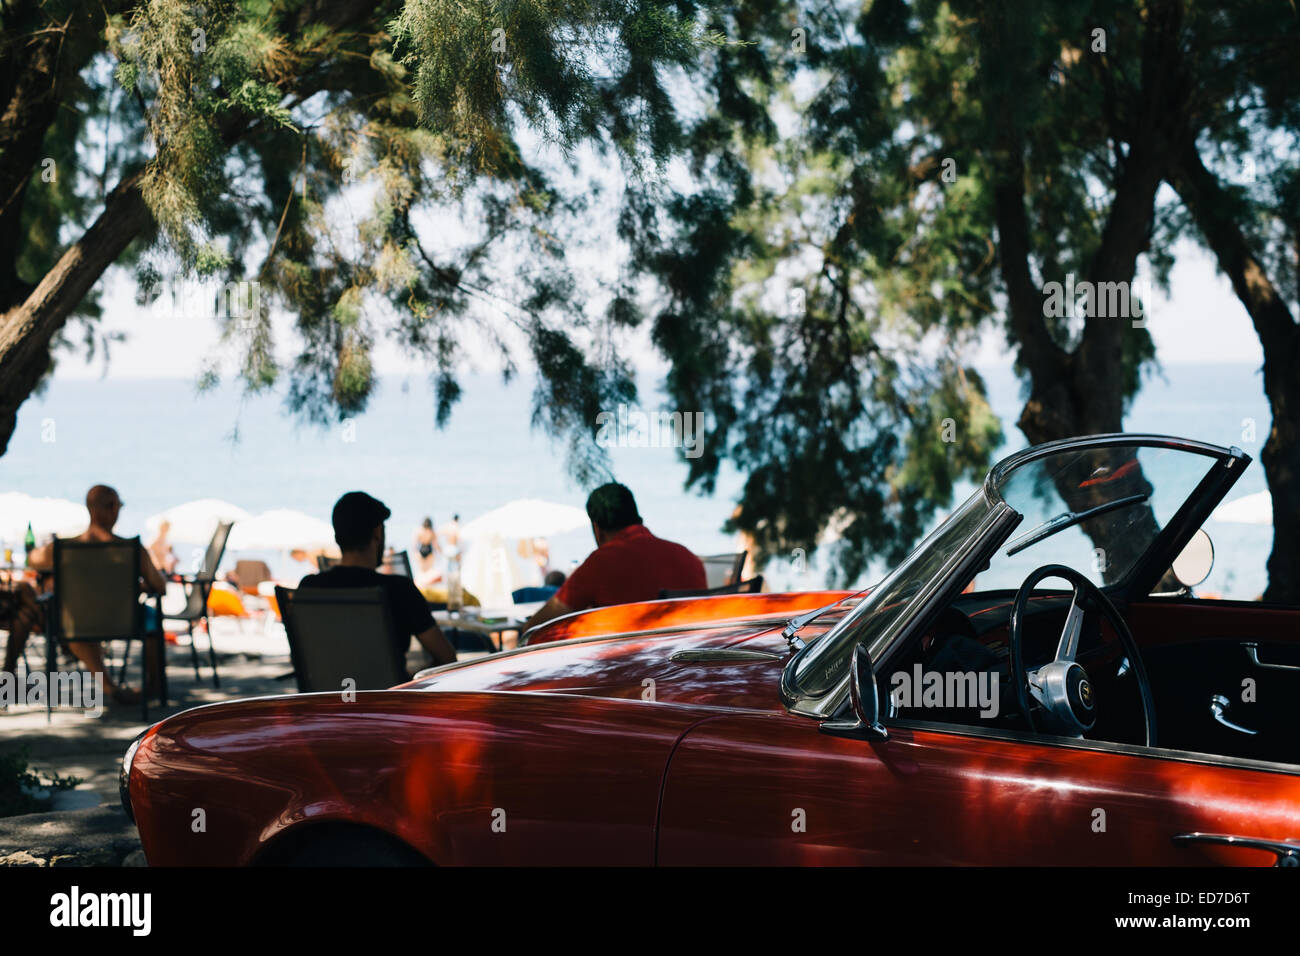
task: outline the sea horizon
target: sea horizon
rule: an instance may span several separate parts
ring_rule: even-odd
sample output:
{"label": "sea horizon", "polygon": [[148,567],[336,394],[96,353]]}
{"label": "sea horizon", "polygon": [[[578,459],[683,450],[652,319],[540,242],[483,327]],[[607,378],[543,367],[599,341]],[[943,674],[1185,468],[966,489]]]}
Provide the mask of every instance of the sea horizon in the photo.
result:
{"label": "sea horizon", "polygon": [[[125,534],[144,533],[147,517],[185,501],[209,497],[226,499],[251,512],[290,507],[327,520],[333,503],[344,490],[364,489],[386,501],[393,512],[388,537],[395,547],[409,549],[416,525],[427,515],[440,525],[459,513],[462,524],[511,500],[534,497],[582,507],[587,493],[564,468],[564,447],[530,426],[533,381],[525,374],[504,385],[497,374],[479,372],[462,376],[463,396],[444,431],[435,429],[432,386],[424,374],[384,374],[368,409],[345,424],[326,428],[298,422],[285,412],[283,388],[247,398],[233,382],[200,394],[189,376],[83,378],[58,375],[22,406],[8,452],[0,459],[0,490],[80,501],[91,483],[113,484],[126,501],[119,528]],[[1125,430],[1167,434],[1240,447],[1257,460],[1271,417],[1256,362],[1170,362],[1146,377],[1125,419]],[[724,464],[711,497],[682,490],[688,466],[677,448],[610,448],[612,476],[633,489],[650,530],[706,554],[737,549],[735,537],[720,531],[742,489],[743,477]],[[1212,584],[1231,596],[1254,597],[1263,589],[1271,534],[1269,526],[1221,525],[1210,529],[1221,555]],[[1004,439],[995,460],[1028,444],[1014,424],[1022,406],[1022,386],[1009,365],[979,366],[992,408],[1003,424]],[[824,583],[825,549],[805,575],[794,575],[791,562],[774,559],[765,571],[773,587],[819,587]],[[595,546],[588,529],[551,538],[552,565],[567,571]],[[653,413],[665,406],[658,377],[640,375],[638,409]],[[1229,500],[1266,488],[1261,467],[1254,462],[1229,496]],[[968,483],[958,488],[956,501],[971,491]]]}

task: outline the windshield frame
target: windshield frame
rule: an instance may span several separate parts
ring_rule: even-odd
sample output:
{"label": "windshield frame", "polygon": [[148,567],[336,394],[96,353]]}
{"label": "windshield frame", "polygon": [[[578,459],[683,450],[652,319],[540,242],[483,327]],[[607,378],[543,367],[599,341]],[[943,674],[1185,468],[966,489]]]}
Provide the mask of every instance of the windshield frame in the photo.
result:
{"label": "windshield frame", "polygon": [[[973,532],[964,537],[929,580],[922,581],[903,609],[867,646],[876,667],[938,608],[952,602],[960,588],[984,567],[1024,518],[1003,499],[1001,490],[1008,477],[1024,465],[1059,453],[1117,446],[1155,447],[1201,455],[1214,460],[1200,481],[1124,577],[1102,590],[1123,593],[1151,577],[1150,566],[1158,565],[1155,575],[1160,575],[1251,461],[1237,446],[1229,448],[1164,435],[1112,433],[1050,442],[1024,449],[1000,461],[990,470],[981,488],[942,522],[874,589],[873,593],[898,582],[896,576],[918,564],[923,551],[934,546],[942,531],[955,521],[964,519],[969,508],[983,506],[988,510]],[[822,636],[793,655],[782,672],[779,692],[789,712],[825,720],[839,711],[848,699],[850,642],[843,647],[841,674],[826,693],[817,694],[802,689],[796,676],[802,666],[818,655],[817,648],[836,647],[859,629],[859,620],[876,606],[869,595]]]}

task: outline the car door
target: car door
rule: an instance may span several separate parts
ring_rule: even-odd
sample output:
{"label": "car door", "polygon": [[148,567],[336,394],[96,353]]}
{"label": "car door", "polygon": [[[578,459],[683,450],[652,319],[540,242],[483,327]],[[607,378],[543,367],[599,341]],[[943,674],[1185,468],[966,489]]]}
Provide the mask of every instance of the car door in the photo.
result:
{"label": "car door", "polygon": [[1250,759],[1300,763],[1300,736],[1295,732],[1297,703],[1300,699],[1300,608],[1251,602],[1161,598],[1135,603],[1125,613],[1141,643],[1161,723],[1161,741],[1168,746],[1194,748]]}
{"label": "car door", "polygon": [[1300,776],[1291,773],[1197,762],[1133,748],[1107,749],[978,734],[980,730],[895,722],[887,740],[852,739],[823,733],[812,719],[785,714],[737,713],[705,720],[688,731],[674,751],[666,775],[658,827],[657,862],[667,865],[707,864],[840,865],[869,864],[1204,865],[1208,863],[1272,864],[1273,853],[1199,841],[1177,843],[1174,836],[1201,832],[1300,841]]}

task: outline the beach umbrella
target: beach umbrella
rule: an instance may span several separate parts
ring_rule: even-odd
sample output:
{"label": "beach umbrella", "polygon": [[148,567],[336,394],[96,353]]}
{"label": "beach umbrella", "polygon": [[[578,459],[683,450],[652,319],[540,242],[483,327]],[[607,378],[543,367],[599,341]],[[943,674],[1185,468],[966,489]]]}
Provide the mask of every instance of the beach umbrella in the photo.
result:
{"label": "beach umbrella", "polygon": [[0,538],[16,550],[20,548],[29,522],[38,541],[46,535],[68,536],[79,534],[88,527],[89,518],[85,505],[64,499],[45,497],[38,497],[16,492],[0,493]]}
{"label": "beach umbrella", "polygon": [[235,525],[228,541],[228,550],[274,550],[285,551],[297,549],[330,548],[334,546],[334,535],[332,525],[318,518],[293,509],[275,509],[251,517]]}
{"label": "beach umbrella", "polygon": [[500,534],[481,535],[469,544],[462,557],[461,570],[461,585],[478,597],[484,607],[495,608],[507,607],[513,603],[512,592],[517,588],[538,584],[536,567],[522,567],[515,549],[507,546],[504,538]]}
{"label": "beach umbrella", "polygon": [[508,503],[474,519],[461,527],[460,537],[464,542],[496,535],[508,539],[547,537],[589,527],[589,519],[584,509],[537,499],[519,499]]}
{"label": "beach umbrella", "polygon": [[1210,516],[1218,522],[1266,525],[1272,525],[1272,500],[1268,491],[1261,491],[1219,506]]}
{"label": "beach umbrella", "polygon": [[205,498],[184,503],[165,510],[146,519],[145,526],[150,537],[156,534],[162,521],[170,522],[169,536],[172,541],[196,544],[208,544],[218,524],[224,521],[233,521],[237,525],[250,519],[249,512],[229,502],[213,498]]}

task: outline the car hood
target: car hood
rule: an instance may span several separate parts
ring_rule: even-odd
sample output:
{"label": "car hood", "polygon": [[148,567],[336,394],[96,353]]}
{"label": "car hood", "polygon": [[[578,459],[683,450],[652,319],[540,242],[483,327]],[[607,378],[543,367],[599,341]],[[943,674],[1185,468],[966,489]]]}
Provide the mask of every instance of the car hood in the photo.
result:
{"label": "car hood", "polygon": [[[428,672],[405,688],[427,692],[500,691],[574,694],[777,711],[784,711],[779,692],[779,675],[792,654],[781,634],[784,623],[767,619],[760,621],[715,621],[676,625],[665,631],[575,637],[451,665]],[[824,633],[844,612],[835,610],[802,630],[799,635],[807,641]],[[807,609],[826,596],[818,593],[815,600],[799,602]]]}

